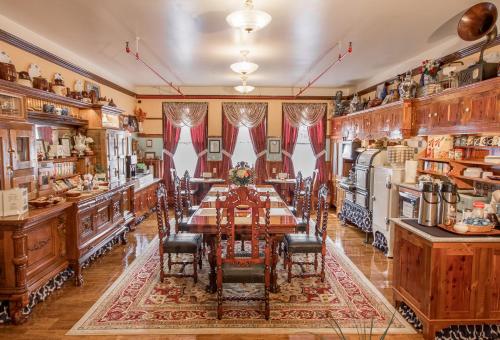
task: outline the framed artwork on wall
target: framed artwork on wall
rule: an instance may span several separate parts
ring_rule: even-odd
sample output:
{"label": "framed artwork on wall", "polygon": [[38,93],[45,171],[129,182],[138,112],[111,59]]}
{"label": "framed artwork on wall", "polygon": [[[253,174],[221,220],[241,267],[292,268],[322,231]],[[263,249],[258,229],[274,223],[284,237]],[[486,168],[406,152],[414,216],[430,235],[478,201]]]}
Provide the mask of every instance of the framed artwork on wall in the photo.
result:
{"label": "framed artwork on wall", "polygon": [[151,148],[153,145],[153,141],[152,139],[148,139],[147,141],[146,139],[146,147]]}
{"label": "framed artwork on wall", "polygon": [[92,90],[93,91],[94,91],[96,98],[99,99],[101,94],[100,93],[100,86],[97,84],[89,81],[85,81],[85,91],[90,94]]}
{"label": "framed artwork on wall", "polygon": [[267,142],[267,153],[266,157],[267,161],[280,161],[282,160],[281,147],[281,138],[279,137],[268,137]]}
{"label": "framed artwork on wall", "polygon": [[156,153],[154,152],[145,152],[145,159],[155,159],[156,157]]}
{"label": "framed artwork on wall", "polygon": [[220,137],[208,137],[208,152],[207,157],[208,161],[222,161],[222,138]]}

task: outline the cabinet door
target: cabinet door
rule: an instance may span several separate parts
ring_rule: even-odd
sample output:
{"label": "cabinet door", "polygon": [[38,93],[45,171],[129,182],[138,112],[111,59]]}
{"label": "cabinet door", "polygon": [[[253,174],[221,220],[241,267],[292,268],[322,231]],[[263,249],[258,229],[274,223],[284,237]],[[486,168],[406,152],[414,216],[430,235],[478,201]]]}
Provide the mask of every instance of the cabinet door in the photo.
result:
{"label": "cabinet door", "polygon": [[473,124],[481,125],[496,122],[498,122],[500,113],[497,109],[497,103],[499,94],[495,91],[490,91],[468,96],[463,98],[463,106],[462,110],[463,116],[462,122],[464,125]]}
{"label": "cabinet door", "polygon": [[460,123],[460,111],[461,103],[459,98],[455,98],[455,99],[439,101],[436,104],[436,108],[438,119],[437,126],[442,127],[451,127],[456,125]]}
{"label": "cabinet door", "polygon": [[0,167],[1,171],[0,178],[0,190],[5,190],[11,188],[11,178],[12,170],[10,157],[9,152],[9,137],[8,130],[4,129],[0,129]]}
{"label": "cabinet door", "polygon": [[112,159],[116,158],[118,154],[117,150],[118,146],[117,145],[117,141],[116,132],[114,131],[107,131],[107,143],[108,159]]}
{"label": "cabinet door", "polygon": [[431,116],[431,107],[430,103],[418,103],[415,107],[415,125],[417,134],[420,134],[429,130],[429,124]]}
{"label": "cabinet door", "polygon": [[[487,284],[485,300],[485,309],[487,313],[487,317],[491,319],[500,319],[500,247],[489,250],[491,254],[492,263],[484,263],[482,268],[480,276],[489,274],[489,280],[486,280]],[[482,301],[478,301],[479,304]],[[482,306],[478,306],[478,309]]]}
{"label": "cabinet door", "polygon": [[10,140],[10,144],[12,161],[12,166],[13,170],[27,169],[35,167],[36,163],[35,140],[34,133],[32,129],[26,129],[20,130],[9,129]]}

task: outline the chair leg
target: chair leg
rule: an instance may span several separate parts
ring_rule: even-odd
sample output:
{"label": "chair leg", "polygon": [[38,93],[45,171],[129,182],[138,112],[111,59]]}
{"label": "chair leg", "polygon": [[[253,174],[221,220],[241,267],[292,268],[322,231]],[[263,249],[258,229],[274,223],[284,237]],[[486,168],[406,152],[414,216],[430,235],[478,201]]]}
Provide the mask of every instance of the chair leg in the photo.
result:
{"label": "chair leg", "polygon": [[269,294],[269,287],[265,287],[265,319],[268,320],[269,320],[270,316],[270,311]]}
{"label": "chair leg", "polygon": [[287,253],[287,257],[288,275],[287,277],[288,283],[291,283],[292,273],[292,255],[291,253]]}
{"label": "chair leg", "polygon": [[278,252],[280,257],[281,257],[283,252],[284,242],[282,241],[280,241],[278,247]]}
{"label": "chair leg", "polygon": [[220,321],[222,318],[222,311],[223,313],[222,304],[222,288],[218,288],[217,291],[217,317]]}
{"label": "chair leg", "polygon": [[168,253],[168,269],[169,273],[171,271],[172,263],[171,257],[171,253]]}
{"label": "chair leg", "polygon": [[164,258],[162,251],[160,254],[160,282],[164,282],[165,273],[164,272],[164,261],[163,256]]}
{"label": "chair leg", "polygon": [[199,253],[202,255],[198,256],[198,264],[200,271],[202,268],[202,258],[204,255],[204,249],[205,248],[201,249],[200,248]]}
{"label": "chair leg", "polygon": [[194,254],[193,255],[193,275],[194,283],[196,284],[198,280],[197,273],[198,261],[199,253],[198,251]]}
{"label": "chair leg", "polygon": [[318,264],[318,257],[317,255],[319,254],[315,253],[314,256],[314,268],[315,272],[317,272]]}
{"label": "chair leg", "polygon": [[321,259],[321,272],[320,276],[321,278],[321,282],[324,282],[325,278],[325,256],[326,255],[322,254]]}
{"label": "chair leg", "polygon": [[241,251],[243,252],[245,249],[245,245],[244,241],[245,243],[243,236],[241,239]]}

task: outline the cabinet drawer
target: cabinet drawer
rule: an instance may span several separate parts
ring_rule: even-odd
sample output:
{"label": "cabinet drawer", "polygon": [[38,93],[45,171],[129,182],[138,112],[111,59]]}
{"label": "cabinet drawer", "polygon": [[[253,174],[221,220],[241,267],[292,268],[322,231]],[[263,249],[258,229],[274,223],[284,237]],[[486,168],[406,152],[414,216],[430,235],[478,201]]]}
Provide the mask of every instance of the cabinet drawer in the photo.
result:
{"label": "cabinet drawer", "polygon": [[84,211],[77,215],[78,233],[80,242],[84,242],[88,240],[94,236],[96,229],[94,220],[94,216],[97,210],[97,209],[93,208]]}

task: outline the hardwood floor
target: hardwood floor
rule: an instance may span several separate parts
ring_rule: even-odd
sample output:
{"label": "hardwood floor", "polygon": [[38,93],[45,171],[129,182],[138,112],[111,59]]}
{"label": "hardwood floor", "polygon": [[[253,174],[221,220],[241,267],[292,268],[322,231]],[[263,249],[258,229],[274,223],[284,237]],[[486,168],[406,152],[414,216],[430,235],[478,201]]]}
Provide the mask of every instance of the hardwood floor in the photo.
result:
{"label": "hardwood floor", "polygon": [[[118,277],[136,257],[140,255],[156,233],[156,219],[152,216],[137,227],[136,231],[128,235],[129,243],[124,246],[117,246],[109,253],[99,259],[84,271],[85,284],[81,287],[75,287],[72,281],[66,283],[61,290],[56,291],[45,301],[37,305],[26,323],[18,326],[9,325],[0,327],[0,338],[12,340],[16,339],[48,339],[75,338],[63,336],[83,315]],[[388,260],[382,253],[368,244],[364,244],[364,234],[351,227],[341,227],[335,216],[331,214],[328,233],[338,248],[343,250],[353,262],[392,303],[392,260]],[[292,340],[325,339],[337,339],[335,335],[330,336],[300,335],[222,335],[172,336],[140,336],[141,339],[220,339],[243,340],[258,339],[275,340],[288,339]],[[421,335],[394,335],[386,338],[395,340],[412,339],[422,339]],[[76,338],[122,339],[138,338],[131,336],[88,336]],[[350,339],[358,339],[358,336],[351,336]]]}

